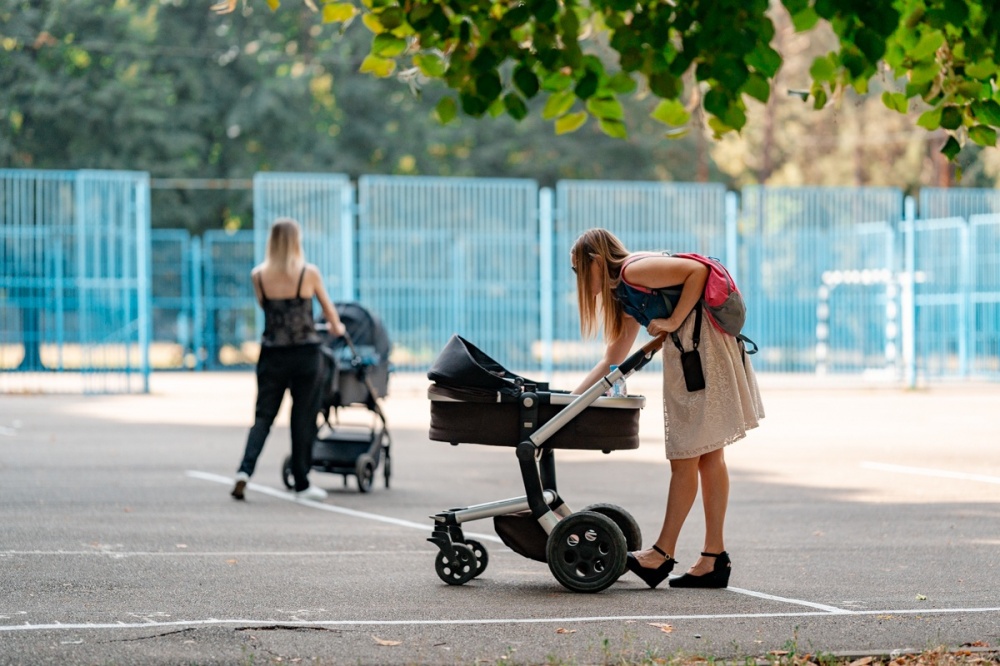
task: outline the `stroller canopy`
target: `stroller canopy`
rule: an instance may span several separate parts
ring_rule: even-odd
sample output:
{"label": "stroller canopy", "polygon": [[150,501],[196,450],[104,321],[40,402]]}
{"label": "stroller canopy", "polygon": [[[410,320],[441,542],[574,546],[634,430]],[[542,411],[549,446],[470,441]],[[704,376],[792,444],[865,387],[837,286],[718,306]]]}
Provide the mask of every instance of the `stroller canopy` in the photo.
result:
{"label": "stroller canopy", "polygon": [[521,393],[523,384],[533,384],[541,388],[547,385],[527,379],[509,371],[461,336],[453,335],[435,360],[427,374],[429,379],[442,386],[458,388],[484,389],[515,397]]}

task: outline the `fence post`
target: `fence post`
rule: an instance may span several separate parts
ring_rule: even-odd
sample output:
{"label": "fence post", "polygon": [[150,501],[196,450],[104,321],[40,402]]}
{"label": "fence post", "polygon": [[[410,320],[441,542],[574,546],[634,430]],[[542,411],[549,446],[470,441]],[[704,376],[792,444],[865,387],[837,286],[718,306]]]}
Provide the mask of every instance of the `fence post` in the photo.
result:
{"label": "fence post", "polygon": [[546,381],[551,381],[554,364],[553,353],[554,319],[554,286],[553,249],[554,245],[553,230],[553,192],[551,188],[540,188],[539,193],[539,233],[540,263],[539,267],[540,279],[540,316],[541,362],[542,372]]}
{"label": "fence post", "polygon": [[205,311],[202,261],[203,261],[202,241],[201,237],[192,237],[191,242],[191,283],[192,351],[194,358],[193,369],[204,370],[204,363],[207,352],[205,346]]}
{"label": "fence post", "polygon": [[916,356],[915,331],[916,322],[915,315],[915,201],[912,196],[907,196],[904,201],[903,238],[904,265],[900,280],[901,328],[901,342],[904,370],[904,380],[906,387],[912,389],[916,387],[916,371],[917,367]]}
{"label": "fence post", "polygon": [[341,262],[342,298],[347,301],[354,301],[357,297],[354,286],[355,257],[354,238],[354,229],[357,210],[356,204],[355,187],[354,183],[350,183],[341,189],[341,214],[340,218],[341,238]]}
{"label": "fence post", "polygon": [[970,222],[969,218],[963,218],[964,223],[960,229],[959,238],[960,247],[959,276],[959,289],[960,293],[958,322],[959,366],[959,376],[963,379],[968,378],[970,365],[970,340],[974,333],[974,327],[970,326],[972,276],[973,266],[971,260],[971,244]]}
{"label": "fence post", "polygon": [[152,270],[150,226],[151,213],[150,190],[150,178],[147,172],[131,183],[135,189],[136,213],[137,279],[137,289],[138,340],[140,355],[140,363],[144,393],[149,393],[151,368],[150,355],[150,342],[152,335],[152,288]]}
{"label": "fence post", "polygon": [[738,259],[739,255],[738,227],[739,213],[739,195],[735,192],[726,192],[725,199],[725,223],[726,255],[725,264],[731,275],[735,276],[739,275]]}

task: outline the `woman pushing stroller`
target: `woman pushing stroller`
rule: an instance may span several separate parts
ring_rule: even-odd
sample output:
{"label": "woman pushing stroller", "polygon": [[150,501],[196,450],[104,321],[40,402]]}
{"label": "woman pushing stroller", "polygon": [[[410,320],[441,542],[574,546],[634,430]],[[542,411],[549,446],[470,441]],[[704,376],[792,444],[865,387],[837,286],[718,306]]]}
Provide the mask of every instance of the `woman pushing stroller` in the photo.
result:
{"label": "woman pushing stroller", "polygon": [[324,375],[319,336],[313,317],[312,298],[317,298],[332,335],[343,336],[346,330],[328,296],[319,269],[305,261],[301,243],[301,232],[298,222],[289,218],[278,218],[272,225],[267,243],[265,260],[253,269],[251,278],[258,301],[264,311],[265,321],[260,354],[256,369],[257,393],[254,424],[249,433],[244,454],[231,495],[238,500],[244,499],[246,485],[253,472],[286,390],[291,392],[291,468],[296,496],[305,499],[324,499],[328,494],[322,489],[309,485],[308,475],[311,465],[312,445],[317,433],[317,415],[320,405]]}
{"label": "woman pushing stroller", "polygon": [[[726,588],[732,565],[724,543],[723,530],[729,492],[729,478],[724,456],[724,447],[744,437],[747,430],[756,427],[764,414],[755,375],[740,341],[702,320],[700,301],[710,269],[693,259],[648,252],[630,253],[616,236],[604,229],[589,229],[576,240],[571,250],[571,264],[576,276],[582,334],[593,337],[600,329],[606,344],[604,355],[576,389],[579,394],[600,380],[627,357],[642,326],[652,336],[665,336],[662,350],[665,447],[671,470],[665,517],[658,537],[650,548],[627,554],[627,567],[653,589],[667,578],[676,563],[674,556],[680,531],[701,485],[706,531],[702,553],[685,575],[669,580],[670,587]],[[654,318],[635,306],[636,296],[651,290],[665,290],[673,310],[667,317],[653,312]],[[691,350],[696,340],[704,380],[696,385],[685,382],[680,349]]]}

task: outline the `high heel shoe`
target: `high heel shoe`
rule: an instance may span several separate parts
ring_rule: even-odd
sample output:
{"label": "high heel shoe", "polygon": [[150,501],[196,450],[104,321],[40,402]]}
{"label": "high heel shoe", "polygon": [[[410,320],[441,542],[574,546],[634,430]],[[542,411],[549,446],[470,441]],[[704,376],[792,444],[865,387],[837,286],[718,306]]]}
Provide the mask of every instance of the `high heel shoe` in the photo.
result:
{"label": "high heel shoe", "polygon": [[705,574],[695,575],[688,573],[669,581],[670,587],[679,588],[727,588],[731,569],[731,561],[726,551],[719,553],[713,553],[701,552],[702,557],[715,557],[715,564],[713,570]]}
{"label": "high heel shoe", "polygon": [[657,587],[671,572],[676,561],[655,544],[651,548],[665,558],[665,562],[655,569],[642,566],[632,552],[627,553],[626,562],[628,569],[639,577],[651,588]]}

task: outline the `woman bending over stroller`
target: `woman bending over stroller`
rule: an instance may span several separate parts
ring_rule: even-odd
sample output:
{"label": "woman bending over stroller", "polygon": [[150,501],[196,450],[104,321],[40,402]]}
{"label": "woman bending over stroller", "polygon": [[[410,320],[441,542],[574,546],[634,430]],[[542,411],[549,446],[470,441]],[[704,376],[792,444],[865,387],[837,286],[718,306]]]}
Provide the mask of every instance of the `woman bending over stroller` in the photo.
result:
{"label": "woman bending over stroller", "polygon": [[[706,531],[702,554],[684,575],[670,580],[670,587],[726,588],[732,564],[725,549],[723,529],[729,494],[729,478],[724,456],[724,447],[744,437],[747,430],[756,427],[764,414],[753,369],[739,342],[699,316],[700,301],[708,275],[708,268],[696,260],[657,253],[630,253],[616,236],[604,229],[591,229],[579,236],[571,250],[571,264],[576,275],[582,334],[592,336],[600,329],[607,344],[604,355],[575,391],[581,393],[610,372],[610,365],[619,364],[627,357],[642,325],[651,336],[666,335],[662,349],[665,446],[671,469],[665,517],[658,537],[651,548],[627,554],[627,567],[653,589],[672,572],[678,536],[701,485]],[[648,319],[630,305],[634,294],[671,287],[673,311],[668,317]],[[681,352],[670,335],[676,332],[683,349],[692,350],[696,328],[700,330],[699,353],[705,380],[703,389],[689,391],[682,371]]]}
{"label": "woman bending over stroller", "polygon": [[278,218],[271,227],[264,261],[252,270],[251,278],[258,301],[264,311],[265,321],[260,354],[256,369],[257,394],[254,424],[249,433],[244,454],[231,495],[238,500],[244,499],[246,486],[256,464],[286,391],[290,391],[292,398],[290,422],[291,432],[291,467],[296,497],[308,499],[323,499],[328,495],[324,490],[310,486],[307,474],[311,466],[312,447],[317,431],[317,416],[322,395],[323,368],[320,347],[321,340],[313,320],[312,299],[317,298],[333,335],[342,336],[346,330],[328,296],[319,269],[305,261],[301,243],[301,231],[297,222],[288,218]]}

